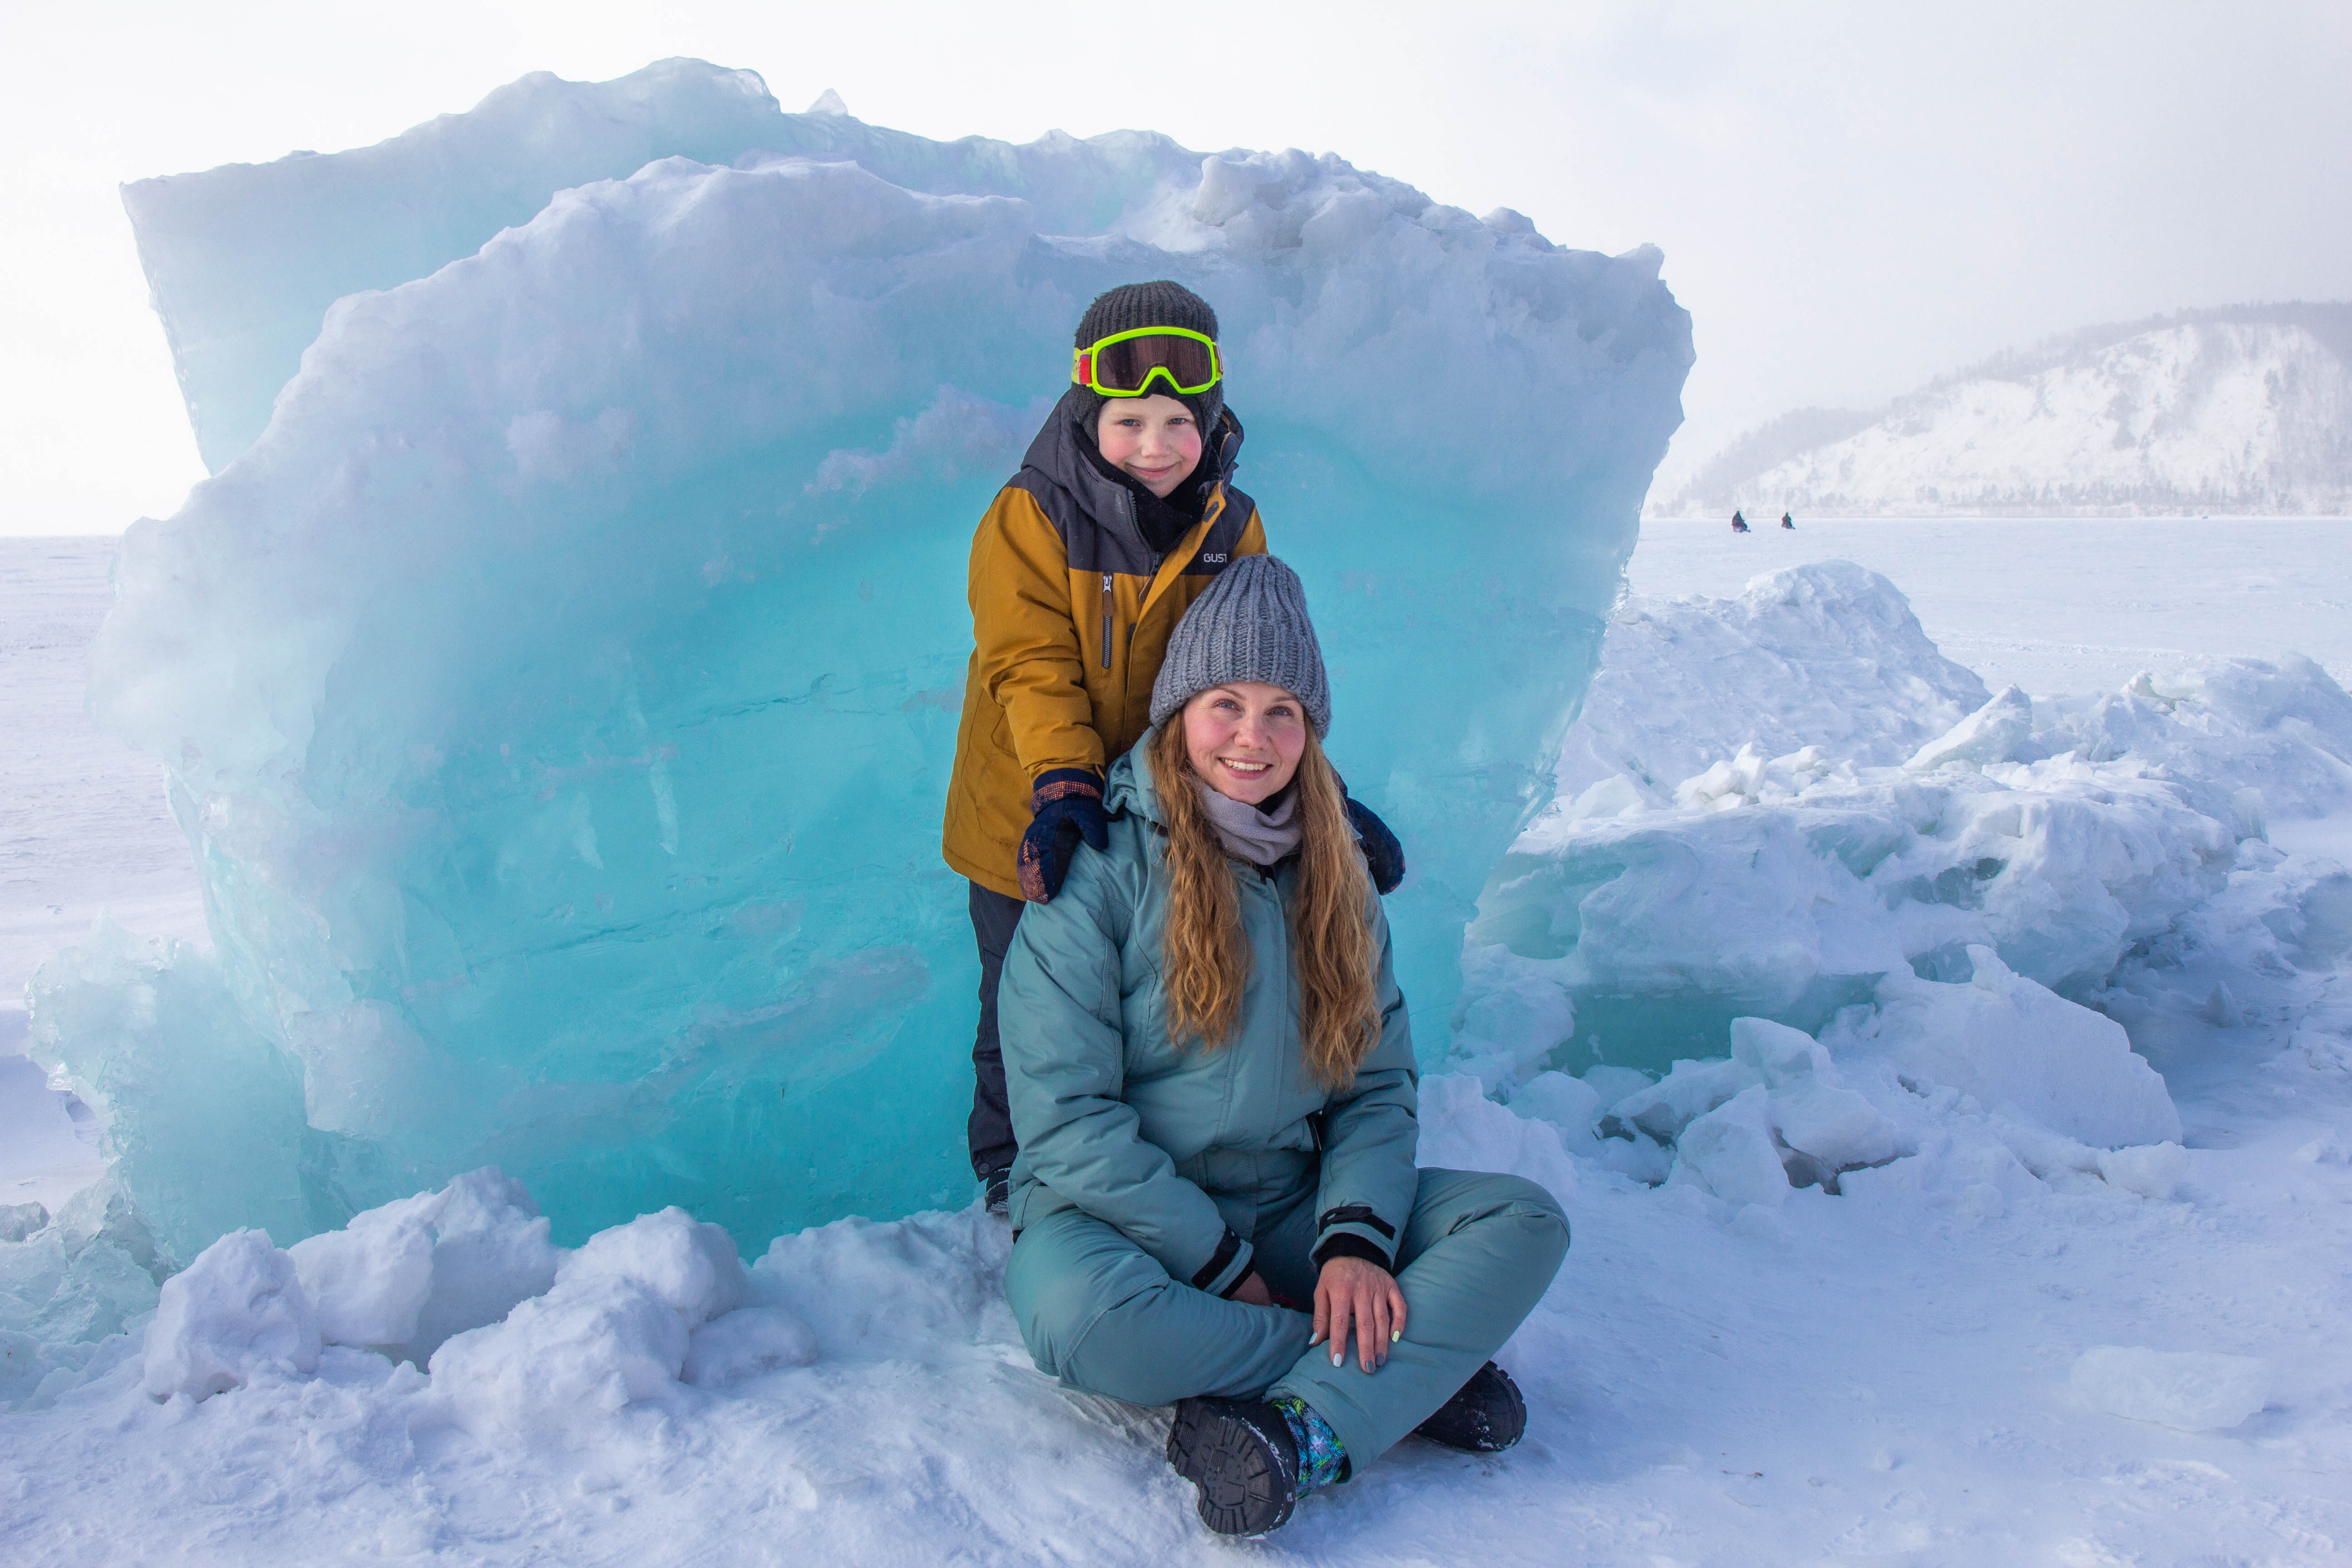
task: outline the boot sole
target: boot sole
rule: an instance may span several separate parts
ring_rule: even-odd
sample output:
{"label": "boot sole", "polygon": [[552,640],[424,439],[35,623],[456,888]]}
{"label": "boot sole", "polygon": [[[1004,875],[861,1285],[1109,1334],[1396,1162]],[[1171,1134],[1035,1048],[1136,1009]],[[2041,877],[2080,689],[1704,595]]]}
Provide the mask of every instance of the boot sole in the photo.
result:
{"label": "boot sole", "polygon": [[1286,1524],[1295,1507],[1295,1499],[1262,1439],[1241,1422],[1203,1408],[1203,1401],[1189,1399],[1179,1404],[1167,1443],[1166,1456],[1179,1475],[1196,1485],[1197,1512],[1205,1527],[1220,1535],[1256,1537]]}

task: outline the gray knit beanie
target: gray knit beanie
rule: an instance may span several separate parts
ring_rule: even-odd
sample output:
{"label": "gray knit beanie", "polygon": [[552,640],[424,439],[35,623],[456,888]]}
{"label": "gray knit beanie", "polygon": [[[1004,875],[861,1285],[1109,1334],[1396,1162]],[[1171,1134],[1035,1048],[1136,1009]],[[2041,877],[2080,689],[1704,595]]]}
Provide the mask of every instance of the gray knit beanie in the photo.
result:
{"label": "gray knit beanie", "polygon": [[1271,555],[1249,554],[1234,559],[1189,608],[1171,637],[1152,690],[1150,718],[1156,726],[1201,691],[1234,681],[1252,680],[1281,687],[1300,700],[1318,738],[1328,733],[1331,714],[1327,674],[1297,574]]}
{"label": "gray knit beanie", "polygon": [[[1118,332],[1150,327],[1173,327],[1196,331],[1215,341],[1219,326],[1213,309],[1192,290],[1171,279],[1121,285],[1097,296],[1084,314],[1074,337],[1074,348],[1087,349],[1103,338]],[[1223,381],[1204,392],[1178,397],[1193,412],[1204,439],[1214,430],[1223,405]],[[1093,395],[1086,426],[1091,432],[1093,418],[1107,399]]]}

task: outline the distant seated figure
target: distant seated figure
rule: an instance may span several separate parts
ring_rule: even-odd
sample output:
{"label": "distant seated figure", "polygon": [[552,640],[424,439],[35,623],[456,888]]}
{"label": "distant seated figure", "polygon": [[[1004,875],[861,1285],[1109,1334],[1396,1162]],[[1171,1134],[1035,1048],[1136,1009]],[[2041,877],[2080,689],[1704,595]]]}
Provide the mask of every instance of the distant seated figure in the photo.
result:
{"label": "distant seated figure", "polygon": [[1789,512],[1785,510],[1780,525],[1785,530],[1793,530],[1793,523],[1791,516]]}
{"label": "distant seated figure", "polygon": [[1751,531],[1741,511],[1736,510],[1731,521],[1732,531],[1742,533]]}

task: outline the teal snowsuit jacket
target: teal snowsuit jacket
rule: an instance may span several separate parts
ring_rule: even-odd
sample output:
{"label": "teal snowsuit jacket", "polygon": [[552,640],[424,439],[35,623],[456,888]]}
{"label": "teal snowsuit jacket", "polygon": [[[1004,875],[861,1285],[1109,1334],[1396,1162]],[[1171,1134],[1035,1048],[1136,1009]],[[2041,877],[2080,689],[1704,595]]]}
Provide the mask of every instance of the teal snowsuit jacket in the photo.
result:
{"label": "teal snowsuit jacket", "polygon": [[1178,1280],[1219,1296],[1253,1270],[1252,1231],[1264,1207],[1313,1181],[1317,1248],[1336,1231],[1359,1236],[1392,1258],[1417,1198],[1416,1072],[1404,1003],[1393,976],[1388,924],[1368,881],[1366,913],[1376,946],[1381,1037],[1347,1090],[1328,1093],[1305,1065],[1285,909],[1297,884],[1295,859],[1266,875],[1239,870],[1241,912],[1252,962],[1237,1038],[1216,1049],[1180,1048],[1169,1039],[1160,961],[1165,907],[1159,803],[1149,773],[1150,733],[1109,769],[1104,804],[1112,816],[1108,853],[1081,849],[1054,900],[1026,909],[1005,963],[998,999],[1012,1117],[1020,1152],[1011,1175],[1009,1218],[1016,1234],[1073,1207],[1117,1227]]}

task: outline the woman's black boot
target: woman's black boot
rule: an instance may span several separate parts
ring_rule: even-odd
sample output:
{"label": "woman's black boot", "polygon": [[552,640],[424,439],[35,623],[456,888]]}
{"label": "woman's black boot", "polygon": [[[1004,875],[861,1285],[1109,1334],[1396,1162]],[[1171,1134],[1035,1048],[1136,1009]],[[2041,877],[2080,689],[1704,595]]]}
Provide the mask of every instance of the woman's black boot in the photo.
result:
{"label": "woman's black boot", "polygon": [[1476,1452],[1498,1452],[1511,1447],[1522,1438],[1526,1425],[1525,1403],[1514,1382],[1494,1362],[1488,1362],[1443,1406],[1416,1429],[1418,1435],[1455,1448]]}
{"label": "woman's black boot", "polygon": [[1284,1415],[1272,1404],[1197,1395],[1178,1403],[1167,1444],[1167,1457],[1179,1474],[1196,1485],[1198,1515],[1209,1530],[1223,1535],[1257,1536],[1277,1529],[1292,1516],[1298,1475],[1297,1447]]}

